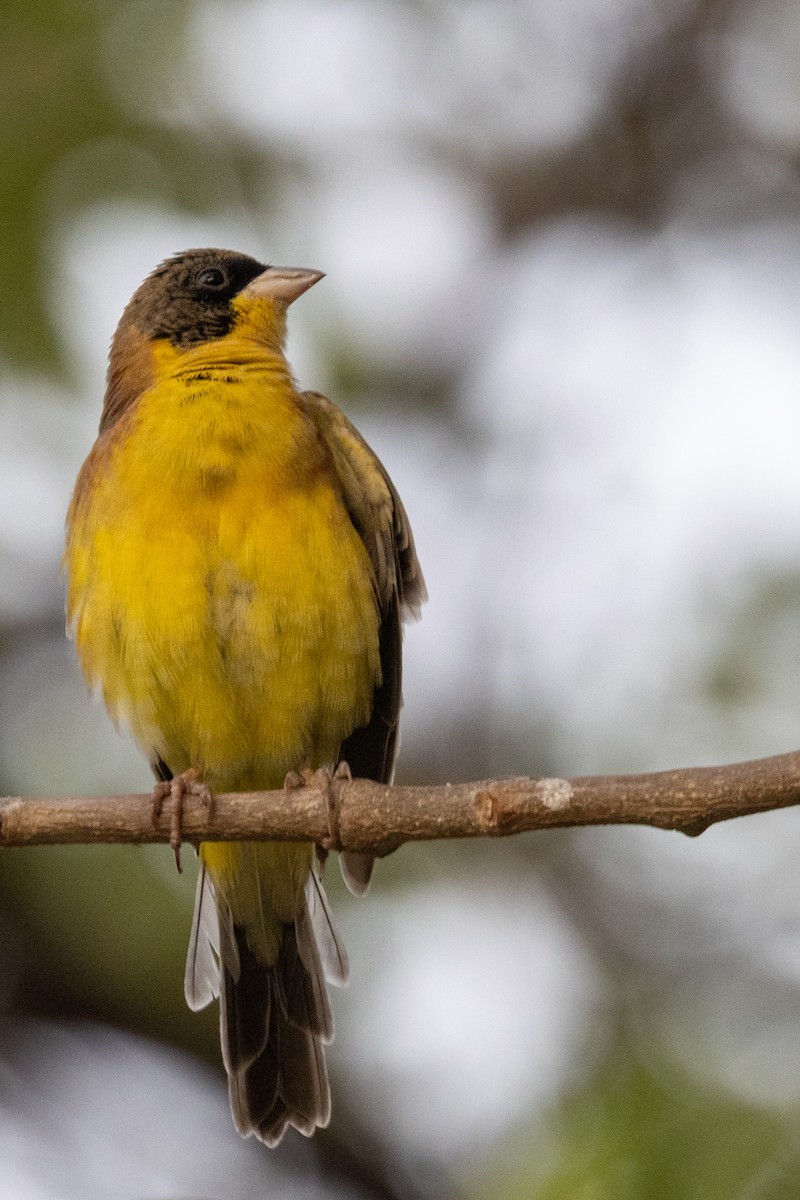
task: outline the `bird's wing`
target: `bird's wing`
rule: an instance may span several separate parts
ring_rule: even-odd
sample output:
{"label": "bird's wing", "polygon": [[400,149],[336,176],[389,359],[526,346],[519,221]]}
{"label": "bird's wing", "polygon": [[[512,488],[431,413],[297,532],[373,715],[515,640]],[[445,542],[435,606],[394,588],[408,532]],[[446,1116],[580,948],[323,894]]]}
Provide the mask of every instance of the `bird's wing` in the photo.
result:
{"label": "bird's wing", "polygon": [[[379,459],[339,408],[318,392],[303,392],[300,400],[329,449],[351,520],[365,546],[372,564],[381,617],[380,642],[382,682],[375,690],[370,722],[354,730],[341,747],[340,758],[348,763],[353,775],[389,784],[393,776],[400,709],[402,704],[401,627],[403,618],[416,618],[427,595],[408,518],[399,496]],[[366,891],[372,871],[372,857],[346,851],[341,857],[343,873],[349,887],[359,895]]]}
{"label": "bird's wing", "polygon": [[418,617],[421,605],[427,597],[423,576],[417,559],[410,524],[401,500],[383,465],[357,430],[338,407],[319,392],[303,392],[301,398],[305,410],[322,436],[331,454],[351,519],[367,549],[374,568],[382,612],[387,612],[396,596],[402,617]]}

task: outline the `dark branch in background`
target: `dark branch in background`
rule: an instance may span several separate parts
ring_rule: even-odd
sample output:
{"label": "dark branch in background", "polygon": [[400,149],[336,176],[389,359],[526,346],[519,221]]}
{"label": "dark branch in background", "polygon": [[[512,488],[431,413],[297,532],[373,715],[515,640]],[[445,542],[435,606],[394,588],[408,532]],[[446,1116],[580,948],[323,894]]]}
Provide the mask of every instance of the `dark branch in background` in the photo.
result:
{"label": "dark branch in background", "polygon": [[[211,812],[201,801],[187,800],[182,823],[185,840],[307,840],[330,846],[332,825],[337,835],[333,848],[360,850],[383,856],[409,841],[505,835],[557,827],[605,824],[641,824],[696,835],[717,821],[800,804],[800,751],[764,759],[718,767],[681,769],[650,774],[549,779],[518,778],[451,785],[389,787],[365,780],[334,779],[326,786],[314,783],[287,790],[216,795]],[[8,797],[0,800],[0,846],[65,843],[146,843],[170,841],[170,801],[154,824],[149,794],[108,797]]]}

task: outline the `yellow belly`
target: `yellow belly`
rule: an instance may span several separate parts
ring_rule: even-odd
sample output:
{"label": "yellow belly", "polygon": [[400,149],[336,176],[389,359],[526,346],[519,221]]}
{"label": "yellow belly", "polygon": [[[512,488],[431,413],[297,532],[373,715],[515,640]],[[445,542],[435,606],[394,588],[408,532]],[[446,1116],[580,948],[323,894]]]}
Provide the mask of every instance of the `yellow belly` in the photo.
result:
{"label": "yellow belly", "polygon": [[373,688],[380,677],[377,612],[369,558],[348,516],[330,472],[314,461],[320,451],[301,414],[282,395],[265,404],[270,391],[246,377],[238,384],[207,388],[189,410],[174,403],[174,385],[146,394],[129,434],[117,445],[69,542],[70,602],[77,645],[87,676],[101,687],[111,714],[126,724],[148,753],[157,752],[175,773],[193,765],[214,788],[240,789],[280,785],[287,770],[331,761],[344,737],[369,717]]}

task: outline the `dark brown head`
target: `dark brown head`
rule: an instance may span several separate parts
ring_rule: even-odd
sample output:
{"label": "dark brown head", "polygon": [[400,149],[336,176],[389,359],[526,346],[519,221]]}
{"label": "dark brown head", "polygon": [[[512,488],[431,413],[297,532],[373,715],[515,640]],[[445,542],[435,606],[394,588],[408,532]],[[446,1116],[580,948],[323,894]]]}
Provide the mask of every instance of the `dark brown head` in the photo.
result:
{"label": "dark brown head", "polygon": [[101,431],[114,421],[154,381],[153,348],[158,344],[172,347],[179,353],[234,335],[256,341],[273,351],[280,351],[285,335],[286,308],[298,297],[321,278],[323,273],[304,269],[268,266],[244,254],[221,249],[197,249],[184,252],[161,263],[134,293],[123,314],[112,341],[106,396],[100,427]]}
{"label": "dark brown head", "polygon": [[267,266],[246,255],[224,250],[207,249],[187,251],[162,262],[139,287],[125,309],[120,324],[129,324],[151,339],[164,338],[176,346],[188,346],[226,335],[232,327],[234,319],[231,301],[247,284],[267,270]]}

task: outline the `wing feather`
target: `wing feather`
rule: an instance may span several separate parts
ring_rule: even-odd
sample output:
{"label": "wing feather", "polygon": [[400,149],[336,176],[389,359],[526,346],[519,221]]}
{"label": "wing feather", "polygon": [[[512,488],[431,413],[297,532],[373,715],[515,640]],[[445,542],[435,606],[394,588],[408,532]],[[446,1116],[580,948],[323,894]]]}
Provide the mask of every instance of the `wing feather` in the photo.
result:
{"label": "wing feather", "polygon": [[[374,692],[371,718],[345,739],[338,754],[356,776],[390,785],[395,769],[399,715],[402,705],[402,619],[417,618],[427,595],[408,517],[386,469],[339,407],[315,390],[302,393],[302,402],[330,452],[348,512],[371,560],[380,610],[380,653],[381,681]],[[345,883],[354,895],[364,895],[369,886],[374,862],[373,856],[346,851],[338,855]]]}
{"label": "wing feather", "polygon": [[417,618],[427,595],[424,580],[417,557],[411,527],[402,502],[384,466],[342,411],[321,393],[304,392],[301,397],[304,407],[330,451],[352,521],[366,547],[374,568],[382,610],[389,609],[393,595],[397,596],[403,619]]}
{"label": "wing feather", "polygon": [[[370,556],[381,614],[380,647],[382,682],[375,689],[370,719],[367,724],[354,730],[340,747],[340,759],[347,762],[354,776],[368,778],[385,784],[392,781],[398,741],[399,716],[402,703],[402,620],[417,617],[427,595],[408,518],[399,496],[381,462],[341,410],[320,393],[304,392],[300,398],[329,450],[350,517]],[[374,861],[370,855],[346,852],[339,855],[343,878],[353,894],[364,895],[369,885]]]}

